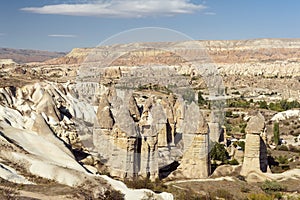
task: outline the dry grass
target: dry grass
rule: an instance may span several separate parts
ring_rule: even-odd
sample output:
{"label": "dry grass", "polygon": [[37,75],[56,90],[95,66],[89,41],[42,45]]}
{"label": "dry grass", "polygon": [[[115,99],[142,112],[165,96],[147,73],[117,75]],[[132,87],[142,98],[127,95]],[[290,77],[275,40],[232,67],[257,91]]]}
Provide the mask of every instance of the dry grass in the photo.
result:
{"label": "dry grass", "polygon": [[[231,200],[235,200],[246,199],[247,197],[250,193],[254,193],[263,192],[260,188],[260,187],[255,184],[249,184],[243,181],[241,181],[237,179],[236,181],[218,181],[196,182],[190,182],[173,184],[173,188],[175,185],[175,188],[181,192],[188,189],[189,188],[188,192],[192,194],[194,194],[195,197],[199,199],[216,199],[221,198]],[[177,197],[176,199],[181,199]],[[178,188],[182,188],[181,190]]]}

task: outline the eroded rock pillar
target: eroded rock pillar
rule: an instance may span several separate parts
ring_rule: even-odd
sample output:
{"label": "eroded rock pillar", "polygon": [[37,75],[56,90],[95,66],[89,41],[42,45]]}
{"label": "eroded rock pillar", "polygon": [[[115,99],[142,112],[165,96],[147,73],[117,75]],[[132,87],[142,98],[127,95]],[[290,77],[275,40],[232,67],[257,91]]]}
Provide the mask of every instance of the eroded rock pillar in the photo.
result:
{"label": "eroded rock pillar", "polygon": [[183,131],[184,152],[182,160],[180,161],[180,165],[177,170],[172,173],[170,177],[171,179],[186,178],[190,179],[195,178],[207,178],[210,174],[210,167],[209,144],[209,138],[208,131],[209,133],[208,125],[203,116],[198,106],[194,103],[188,106],[186,111],[182,129]]}
{"label": "eroded rock pillar", "polygon": [[246,131],[247,135],[246,136],[246,140],[245,149],[244,160],[241,171],[241,175],[246,176],[251,172],[252,172],[256,171],[267,172],[268,167],[267,156],[267,150],[266,145],[264,141],[261,137],[262,132],[263,133],[265,126],[265,120],[261,113],[258,113],[258,114],[252,117],[251,118],[247,124]]}

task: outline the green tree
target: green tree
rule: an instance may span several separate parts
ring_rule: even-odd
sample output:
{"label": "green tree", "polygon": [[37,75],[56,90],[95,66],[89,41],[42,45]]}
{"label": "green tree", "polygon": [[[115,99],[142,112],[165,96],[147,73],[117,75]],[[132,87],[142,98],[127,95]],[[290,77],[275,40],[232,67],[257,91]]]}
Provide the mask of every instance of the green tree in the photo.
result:
{"label": "green tree", "polygon": [[277,147],[279,144],[280,137],[279,130],[279,124],[280,123],[276,122],[275,121],[273,129],[274,137],[274,142]]}
{"label": "green tree", "polygon": [[227,162],[227,160],[229,156],[229,155],[225,148],[224,144],[216,143],[215,143],[211,151],[211,159],[213,160],[217,160],[222,162],[223,163]]}
{"label": "green tree", "polygon": [[268,109],[268,105],[266,101],[260,101],[259,104],[259,108],[264,109]]}
{"label": "green tree", "polygon": [[201,106],[206,104],[207,103],[205,99],[203,98],[202,93],[200,90],[198,93],[198,105]]}

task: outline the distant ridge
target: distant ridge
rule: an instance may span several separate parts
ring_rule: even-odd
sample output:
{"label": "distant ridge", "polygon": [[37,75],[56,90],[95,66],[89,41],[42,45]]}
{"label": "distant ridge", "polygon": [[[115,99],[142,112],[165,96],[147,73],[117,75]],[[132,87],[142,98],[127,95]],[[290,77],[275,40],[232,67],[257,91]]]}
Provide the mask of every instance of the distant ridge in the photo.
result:
{"label": "distant ridge", "polygon": [[[149,63],[149,61],[154,59],[151,50],[145,50],[144,48],[147,44],[151,44],[159,46],[173,44],[178,47],[179,44],[185,47],[192,47],[196,44],[206,50],[207,55],[212,59],[214,63],[225,63],[229,64],[238,63],[260,63],[280,61],[281,62],[300,62],[300,39],[263,39],[235,40],[201,40],[177,42],[138,43],[118,44],[107,46],[100,46],[96,48],[75,48],[70,52],[64,56],[46,61],[46,64],[52,65],[69,64],[80,64],[83,62],[87,62],[86,59],[89,55],[91,61],[91,55],[103,52],[103,50],[112,52],[116,52],[119,49],[124,49],[128,48],[128,54],[121,57],[112,64],[118,66],[132,66],[144,63]],[[168,65],[178,64],[178,60],[175,55],[170,55],[166,52],[160,51],[160,62],[164,63]],[[143,57],[139,61],[143,63],[137,63],[130,54]],[[132,52],[131,50],[132,46],[138,50]],[[155,53],[159,53],[156,49]]]}
{"label": "distant ridge", "polygon": [[23,64],[21,63],[38,62],[43,62],[47,60],[64,56],[67,53],[61,52],[53,52],[37,50],[30,50],[20,49],[4,48],[0,48],[0,59],[11,59],[18,63]]}

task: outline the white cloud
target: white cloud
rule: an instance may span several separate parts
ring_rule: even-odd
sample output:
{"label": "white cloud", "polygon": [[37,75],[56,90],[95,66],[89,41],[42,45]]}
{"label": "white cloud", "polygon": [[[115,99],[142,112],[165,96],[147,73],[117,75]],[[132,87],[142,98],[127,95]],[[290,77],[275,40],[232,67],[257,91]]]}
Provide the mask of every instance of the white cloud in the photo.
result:
{"label": "white cloud", "polygon": [[72,35],[58,34],[52,34],[47,36],[52,37],[58,37],[69,38],[73,38],[78,37],[76,35]]}
{"label": "white cloud", "polygon": [[192,13],[206,9],[206,6],[199,4],[195,4],[187,0],[89,0],[87,1],[77,0],[76,3],[66,4],[46,5],[42,7],[29,7],[23,8],[20,10],[34,13],[45,14],[71,15],[74,16],[95,16],[100,17],[123,18],[135,18],[151,16],[171,16],[179,14],[187,14]]}

